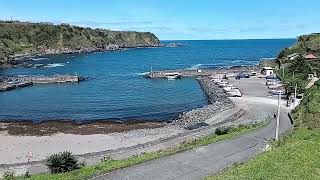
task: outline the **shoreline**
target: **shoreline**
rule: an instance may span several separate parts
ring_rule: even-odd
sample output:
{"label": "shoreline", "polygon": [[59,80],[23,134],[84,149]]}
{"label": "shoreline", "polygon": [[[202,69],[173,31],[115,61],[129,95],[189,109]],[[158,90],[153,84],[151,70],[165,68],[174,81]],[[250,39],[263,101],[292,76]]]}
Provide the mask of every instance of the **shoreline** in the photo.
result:
{"label": "shoreline", "polygon": [[[125,132],[134,129],[163,127],[166,124],[180,127],[181,128],[191,129],[205,125],[206,124],[202,124],[205,120],[225,110],[231,109],[235,106],[221,89],[211,81],[209,76],[204,76],[204,77],[196,79],[200,85],[203,92],[206,96],[208,101],[208,104],[201,107],[182,112],[176,112],[176,115],[171,118],[161,119],[163,120],[151,119],[144,120],[142,119],[135,119],[129,120],[113,118],[109,119],[104,119],[85,121],[81,121],[64,119],[42,120],[38,122],[31,120],[0,120],[0,124],[6,123],[8,125],[7,129],[10,129],[11,134],[21,135],[29,133],[24,131],[20,133],[13,131],[11,127],[17,127],[22,126],[26,129],[31,130],[33,127],[42,131],[37,135],[50,135],[61,132],[65,132],[73,134],[100,134],[98,133],[106,134],[116,132]],[[246,70],[259,67],[256,65],[251,65],[249,66],[244,66],[226,69],[216,69],[210,70],[210,75],[216,75],[222,72],[227,72],[237,70]],[[87,126],[88,128],[97,126],[102,128],[101,129],[97,128],[98,132],[91,131],[85,132],[64,129],[65,125],[69,127],[69,129],[73,129],[76,127]],[[53,126],[55,130],[49,130],[49,126]],[[100,130],[105,128],[105,132]],[[110,128],[106,128],[106,126],[110,126]]]}
{"label": "shoreline", "polygon": [[160,44],[162,43],[158,44],[140,44],[131,46],[129,45],[115,45],[111,44],[104,48],[84,48],[79,50],[65,49],[58,49],[60,50],[50,49],[44,50],[44,52],[29,53],[21,54],[17,54],[10,56],[6,63],[0,64],[0,68],[4,68],[25,67],[34,67],[33,65],[28,62],[34,62],[33,58],[39,58],[49,56],[60,55],[81,54],[96,53],[101,52],[105,52],[122,51],[130,49],[149,48],[153,48],[168,47],[173,48],[178,47],[185,46],[188,44],[178,43]]}
{"label": "shoreline", "polygon": [[54,121],[49,121],[34,123],[31,121],[6,121],[0,120],[0,132],[12,136],[49,136],[61,133],[65,134],[82,135],[104,134],[117,133],[127,132],[132,130],[143,129],[148,129],[161,128],[167,125],[163,122],[144,122],[138,121],[126,123],[121,123],[106,121],[99,121],[82,123],[78,123],[74,121],[63,120],[61,121],[56,120]]}

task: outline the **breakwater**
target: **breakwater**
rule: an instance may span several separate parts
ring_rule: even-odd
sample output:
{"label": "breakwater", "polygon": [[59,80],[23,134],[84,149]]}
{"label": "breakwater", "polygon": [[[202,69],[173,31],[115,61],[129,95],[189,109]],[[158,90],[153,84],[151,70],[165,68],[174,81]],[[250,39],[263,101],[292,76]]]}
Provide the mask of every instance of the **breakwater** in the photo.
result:
{"label": "breakwater", "polygon": [[238,73],[246,71],[257,71],[259,70],[258,66],[254,65],[250,65],[252,66],[239,66],[227,67],[216,69],[193,69],[195,70],[189,69],[169,70],[155,71],[151,71],[146,74],[145,75],[146,78],[162,78],[166,77],[166,74],[169,73],[178,73],[182,76],[180,77],[201,77],[210,76],[216,74],[234,73]]}
{"label": "breakwater", "polygon": [[15,76],[1,77],[0,86],[0,91],[7,91],[15,89],[24,87],[31,86],[34,84],[40,84],[59,83],[78,82],[85,79],[83,77],[74,75],[56,75],[52,76]]}
{"label": "breakwater", "polygon": [[197,79],[201,87],[207,96],[208,98],[209,105],[186,112],[180,115],[177,120],[173,123],[181,127],[187,128],[203,122],[208,119],[222,112],[235,107],[234,103],[229,99],[222,89],[217,86],[210,78],[206,77],[202,78]]}

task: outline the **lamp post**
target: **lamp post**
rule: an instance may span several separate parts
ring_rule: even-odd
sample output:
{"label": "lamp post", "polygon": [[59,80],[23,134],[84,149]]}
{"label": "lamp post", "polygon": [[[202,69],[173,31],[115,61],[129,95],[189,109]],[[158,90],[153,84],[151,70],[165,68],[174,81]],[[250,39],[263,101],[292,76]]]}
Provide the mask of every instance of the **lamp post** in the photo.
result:
{"label": "lamp post", "polygon": [[280,116],[280,105],[281,95],[281,91],[279,91],[278,104],[278,109],[277,116],[276,125],[275,140],[278,141],[279,139],[279,130]]}

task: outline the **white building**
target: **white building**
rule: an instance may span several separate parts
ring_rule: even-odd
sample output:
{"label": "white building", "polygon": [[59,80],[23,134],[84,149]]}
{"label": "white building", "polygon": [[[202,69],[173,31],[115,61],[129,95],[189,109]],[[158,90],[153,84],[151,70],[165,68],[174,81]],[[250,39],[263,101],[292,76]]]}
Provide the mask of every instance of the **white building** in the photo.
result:
{"label": "white building", "polygon": [[262,74],[267,76],[270,75],[274,74],[274,69],[271,67],[263,67],[261,73]]}

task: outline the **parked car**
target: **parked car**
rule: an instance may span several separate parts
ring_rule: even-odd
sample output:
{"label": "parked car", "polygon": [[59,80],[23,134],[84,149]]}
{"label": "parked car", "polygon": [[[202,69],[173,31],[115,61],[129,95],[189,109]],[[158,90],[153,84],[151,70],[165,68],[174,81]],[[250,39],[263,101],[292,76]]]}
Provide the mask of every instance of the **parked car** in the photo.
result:
{"label": "parked car", "polygon": [[228,78],[233,77],[237,76],[236,75],[235,73],[228,73],[224,75],[224,76]]}
{"label": "parked car", "polygon": [[274,80],[272,81],[267,81],[266,84],[267,86],[272,85],[278,84],[282,82],[278,80]]}
{"label": "parked car", "polygon": [[272,74],[274,75],[270,75],[266,76],[266,79],[277,79],[276,75]]}
{"label": "parked car", "polygon": [[240,91],[241,90],[236,89],[232,89],[232,90],[226,92],[227,95],[231,97],[241,97],[242,95]]}
{"label": "parked car", "polygon": [[234,89],[237,89],[237,87],[235,87],[231,84],[226,85],[228,86],[223,87],[223,89],[225,92],[230,91]]}
{"label": "parked car", "polygon": [[273,90],[272,94],[275,95],[279,95],[281,92],[281,95],[286,95],[286,92],[282,90]]}
{"label": "parked car", "polygon": [[273,84],[268,86],[269,89],[276,89],[284,86],[282,85],[284,84],[276,83],[278,84]]}
{"label": "parked car", "polygon": [[236,79],[246,78],[250,78],[250,74],[246,73],[242,73],[238,74],[235,78]]}
{"label": "parked car", "polygon": [[257,72],[253,71],[251,71],[250,74],[250,76],[256,76]]}
{"label": "parked car", "polygon": [[213,78],[212,81],[213,79],[214,83],[222,82],[223,81],[219,78]]}
{"label": "parked car", "polygon": [[227,86],[228,84],[228,82],[226,82],[222,81],[224,82],[218,83],[218,86],[222,88]]}

